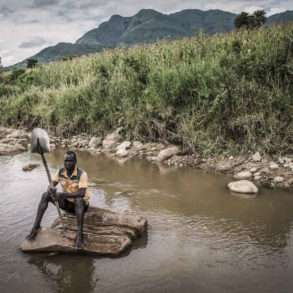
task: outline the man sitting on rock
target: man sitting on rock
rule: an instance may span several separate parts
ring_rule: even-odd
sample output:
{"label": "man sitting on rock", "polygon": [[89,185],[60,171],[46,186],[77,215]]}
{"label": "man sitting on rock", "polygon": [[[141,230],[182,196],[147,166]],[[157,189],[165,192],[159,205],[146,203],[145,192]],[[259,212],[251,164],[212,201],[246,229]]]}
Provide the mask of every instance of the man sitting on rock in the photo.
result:
{"label": "man sitting on rock", "polygon": [[[75,153],[71,151],[66,151],[64,158],[64,168],[61,168],[52,179],[52,184],[48,188],[47,192],[44,193],[39,204],[35,221],[32,229],[30,233],[27,237],[28,240],[34,240],[36,237],[41,227],[40,225],[44,214],[48,206],[49,201],[55,205],[55,201],[58,201],[59,207],[65,211],[76,215],[77,221],[77,233],[75,243],[75,248],[81,248],[83,241],[83,225],[85,212],[87,211],[89,204],[89,193],[87,189],[88,187],[88,177],[86,172],[78,168],[77,167],[77,158]],[[63,189],[63,192],[56,192],[56,186],[60,183]]]}

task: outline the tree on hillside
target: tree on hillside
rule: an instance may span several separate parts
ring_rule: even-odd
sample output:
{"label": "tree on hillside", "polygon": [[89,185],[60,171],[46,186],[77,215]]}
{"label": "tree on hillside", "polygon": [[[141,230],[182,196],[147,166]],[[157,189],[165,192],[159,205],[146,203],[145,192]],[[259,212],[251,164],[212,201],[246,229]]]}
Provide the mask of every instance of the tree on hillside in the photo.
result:
{"label": "tree on hillside", "polygon": [[234,24],[237,29],[243,28],[241,27],[246,27],[246,28],[248,27],[249,19],[249,14],[245,12],[241,12],[236,18],[235,17]]}
{"label": "tree on hillside", "polygon": [[266,20],[267,20],[266,16],[266,12],[263,10],[258,10],[253,13],[254,20],[254,24],[256,28],[260,27],[265,24]]}
{"label": "tree on hillside", "polygon": [[36,66],[38,62],[38,60],[30,58],[29,60],[28,58],[26,64],[27,62],[27,68],[32,68]]}
{"label": "tree on hillside", "polygon": [[254,14],[249,14],[245,12],[241,12],[235,19],[234,24],[237,29],[243,28],[248,29],[253,29],[258,28],[265,24],[267,17],[266,19],[266,14],[264,10],[258,10],[253,13]]}

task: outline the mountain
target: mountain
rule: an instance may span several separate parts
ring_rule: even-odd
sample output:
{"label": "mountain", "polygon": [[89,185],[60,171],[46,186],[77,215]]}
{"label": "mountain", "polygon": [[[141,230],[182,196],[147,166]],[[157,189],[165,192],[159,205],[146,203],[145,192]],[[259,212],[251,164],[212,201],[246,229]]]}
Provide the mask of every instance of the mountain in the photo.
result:
{"label": "mountain", "polygon": [[72,56],[77,56],[85,54],[93,53],[98,51],[102,48],[101,47],[97,45],[96,46],[87,44],[82,44],[62,43],[58,43],[57,45],[50,47],[48,47],[44,49],[34,56],[34,58],[38,59],[39,62],[45,62],[49,59],[52,61],[57,60],[61,58]]}
{"label": "mountain", "polygon": [[[150,43],[164,38],[171,39],[191,36],[201,31],[208,34],[228,32],[234,29],[234,21],[236,14],[219,10],[212,10],[204,11],[196,9],[189,9],[167,15],[151,9],[141,9],[138,13],[131,17],[125,17],[118,15],[114,15],[107,21],[99,25],[99,27],[89,31],[82,36],[74,43],[60,43],[55,46],[46,48],[30,58],[36,59],[41,63],[57,60],[67,56],[78,56],[101,51],[103,48],[129,46],[140,43]],[[277,23],[284,23],[289,21],[293,21],[293,11],[287,11],[269,17],[267,21],[269,25]],[[24,66],[26,59],[22,62],[15,66]]]}
{"label": "mountain", "polygon": [[190,36],[199,31],[203,31],[207,33],[225,32],[233,29],[235,15],[231,13],[218,10],[200,11],[202,10],[183,10],[183,11],[167,15],[158,12],[150,9],[143,9],[132,17],[124,17],[117,15],[112,16],[108,22],[102,23],[99,27],[88,32],[77,41],[78,44],[101,44],[114,46],[153,42],[163,38],[172,38]]}
{"label": "mountain", "polygon": [[276,14],[269,17],[267,22],[269,23],[267,24],[280,24],[288,22],[293,21],[293,11],[284,11],[286,12]]}

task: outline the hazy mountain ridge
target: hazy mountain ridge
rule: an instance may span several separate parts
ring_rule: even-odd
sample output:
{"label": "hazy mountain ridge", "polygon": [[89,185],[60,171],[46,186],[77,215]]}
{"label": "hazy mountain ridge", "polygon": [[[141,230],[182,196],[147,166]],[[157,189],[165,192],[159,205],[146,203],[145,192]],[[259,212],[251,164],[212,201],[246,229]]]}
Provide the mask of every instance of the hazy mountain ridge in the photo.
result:
{"label": "hazy mountain ridge", "polygon": [[[193,35],[197,32],[202,31],[208,34],[221,33],[230,31],[234,29],[234,21],[236,14],[219,10],[212,10],[204,11],[196,9],[189,9],[170,14],[164,14],[151,9],[141,9],[138,13],[131,17],[125,17],[118,15],[114,15],[107,21],[102,23],[96,28],[86,33],[74,43],[60,43],[54,46],[46,48],[30,58],[38,59],[40,63],[49,62],[71,56],[77,56],[97,52],[104,48],[125,46],[129,46],[139,43],[150,43],[165,38],[173,38],[184,37]],[[268,18],[268,24],[283,23],[293,20],[293,11],[285,11],[285,12],[273,15]],[[17,64],[17,66],[24,66],[26,59],[22,62]]]}

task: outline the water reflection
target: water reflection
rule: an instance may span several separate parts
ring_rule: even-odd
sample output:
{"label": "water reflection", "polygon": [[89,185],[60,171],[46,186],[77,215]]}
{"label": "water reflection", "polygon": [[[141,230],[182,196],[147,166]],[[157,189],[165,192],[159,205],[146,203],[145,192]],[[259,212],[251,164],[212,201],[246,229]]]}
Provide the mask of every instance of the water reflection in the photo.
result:
{"label": "water reflection", "polygon": [[94,259],[90,257],[86,256],[75,256],[73,257],[69,255],[66,256],[58,254],[54,256],[36,255],[30,257],[28,262],[36,266],[41,271],[45,278],[50,280],[51,282],[55,284],[56,292],[61,293],[89,293],[93,292],[98,280],[95,275]]}

